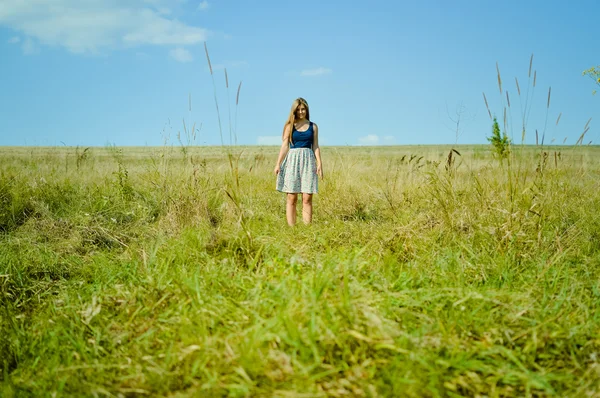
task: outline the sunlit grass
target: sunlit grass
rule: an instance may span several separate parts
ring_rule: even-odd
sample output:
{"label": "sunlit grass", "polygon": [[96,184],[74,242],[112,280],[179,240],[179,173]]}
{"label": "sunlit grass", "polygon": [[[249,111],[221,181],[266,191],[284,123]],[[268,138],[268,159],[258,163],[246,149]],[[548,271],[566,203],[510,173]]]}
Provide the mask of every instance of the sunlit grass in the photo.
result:
{"label": "sunlit grass", "polygon": [[[453,146],[460,152],[447,170],[448,146],[429,146],[367,148],[324,148],[325,178],[315,199],[314,224],[286,227],[284,197],[276,191],[272,171],[278,147],[207,148],[166,146],[155,148],[4,148],[0,154],[0,355],[1,396],[41,395],[158,396],[597,396],[600,392],[600,217],[600,150],[595,147],[512,147],[512,171],[492,157],[488,146]],[[239,157],[237,177],[231,172],[230,155]]]}

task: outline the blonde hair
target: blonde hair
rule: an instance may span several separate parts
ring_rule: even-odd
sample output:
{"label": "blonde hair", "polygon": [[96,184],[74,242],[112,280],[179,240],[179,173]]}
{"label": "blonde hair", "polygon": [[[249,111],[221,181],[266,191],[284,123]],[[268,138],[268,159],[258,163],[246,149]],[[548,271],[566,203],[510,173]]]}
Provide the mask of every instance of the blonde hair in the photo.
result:
{"label": "blonde hair", "polygon": [[309,107],[307,102],[304,98],[298,97],[300,98],[295,99],[291,107],[291,109],[283,129],[282,136],[282,140],[285,136],[285,130],[289,124],[290,126],[290,134],[288,139],[288,143],[292,144],[292,134],[294,129],[294,125],[296,120],[296,113],[297,109],[300,105],[304,105],[306,109],[306,119],[310,121],[310,116]]}

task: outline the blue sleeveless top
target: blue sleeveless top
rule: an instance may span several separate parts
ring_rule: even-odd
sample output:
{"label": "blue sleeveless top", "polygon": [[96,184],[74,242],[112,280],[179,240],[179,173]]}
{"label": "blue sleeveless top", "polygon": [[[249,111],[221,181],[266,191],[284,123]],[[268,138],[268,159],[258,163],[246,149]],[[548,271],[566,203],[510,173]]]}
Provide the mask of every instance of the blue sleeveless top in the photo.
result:
{"label": "blue sleeveless top", "polygon": [[312,148],[313,140],[314,136],[313,123],[309,121],[309,126],[307,130],[302,132],[299,131],[294,128],[292,134],[292,142],[290,145],[290,149],[299,148]]}

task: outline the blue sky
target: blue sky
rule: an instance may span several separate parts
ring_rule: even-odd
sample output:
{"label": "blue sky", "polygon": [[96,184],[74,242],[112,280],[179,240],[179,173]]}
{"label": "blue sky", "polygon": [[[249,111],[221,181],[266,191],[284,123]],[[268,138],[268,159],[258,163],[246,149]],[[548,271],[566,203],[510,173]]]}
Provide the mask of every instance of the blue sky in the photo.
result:
{"label": "blue sky", "polygon": [[[502,121],[507,94],[499,92],[495,67],[498,61],[504,90],[509,91],[508,132],[520,143],[522,110],[525,104],[531,53],[537,86],[529,91],[526,141],[534,144],[536,128],[547,142],[574,144],[589,118],[593,118],[585,142],[600,142],[600,95],[591,95],[597,86],[581,72],[600,63],[600,42],[596,33],[600,4],[597,0],[568,1],[402,0],[339,1],[309,0],[295,2],[214,0],[0,0],[0,145],[160,145],[177,142],[177,134],[196,123],[195,145],[213,145],[221,143],[211,77],[203,48],[206,41],[212,63],[225,144],[229,142],[229,125],[237,125],[237,143],[247,145],[278,143],[292,101],[300,96],[308,100],[312,120],[319,124],[322,145],[483,144],[492,127],[481,93],[486,94],[492,112]],[[545,114],[549,86],[553,89],[547,119]],[[237,110],[234,102],[239,82],[243,81]],[[228,72],[229,92],[225,88],[224,67]],[[520,81],[521,97],[517,95],[515,76]],[[456,119],[460,121],[457,138]]]}

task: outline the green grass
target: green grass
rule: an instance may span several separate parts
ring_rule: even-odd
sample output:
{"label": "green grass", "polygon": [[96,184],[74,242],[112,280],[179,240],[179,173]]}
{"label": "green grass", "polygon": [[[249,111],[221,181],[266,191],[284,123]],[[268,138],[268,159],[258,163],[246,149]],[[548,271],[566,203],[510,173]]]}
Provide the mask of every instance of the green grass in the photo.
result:
{"label": "green grass", "polygon": [[286,227],[284,195],[275,192],[272,172],[278,147],[236,147],[231,165],[223,148],[186,148],[154,148],[0,148],[0,396],[274,396],[278,397],[475,396],[600,396],[600,149],[596,147],[514,147],[510,163],[493,160],[489,146],[457,146],[460,155],[448,171],[445,167],[450,146],[359,148],[323,148],[325,178],[315,199],[314,224]]}

